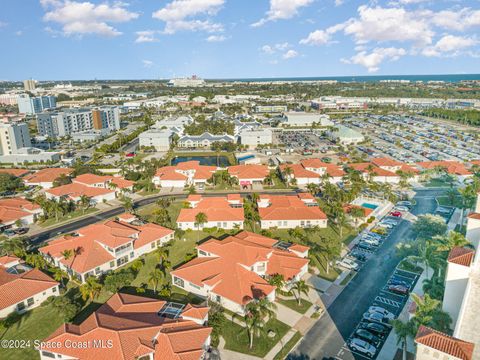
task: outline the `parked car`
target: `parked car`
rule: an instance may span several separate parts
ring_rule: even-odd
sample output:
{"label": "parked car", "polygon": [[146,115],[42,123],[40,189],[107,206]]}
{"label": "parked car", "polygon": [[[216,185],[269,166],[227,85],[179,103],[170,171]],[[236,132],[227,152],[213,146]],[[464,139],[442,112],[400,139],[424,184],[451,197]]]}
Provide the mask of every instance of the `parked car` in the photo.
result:
{"label": "parked car", "polygon": [[9,229],[8,229],[4,231],[3,234],[4,235],[10,237],[15,235],[15,232],[13,230]]}
{"label": "parked car", "polygon": [[18,235],[22,235],[27,233],[29,229],[27,228],[19,228],[12,230]]}
{"label": "parked car", "polygon": [[367,259],[366,255],[356,251],[351,251],[349,255],[350,257],[354,258],[359,261],[365,262]]}
{"label": "parked car", "polygon": [[370,231],[381,235],[387,235],[387,230],[386,228],[376,227]]}
{"label": "parked car", "polygon": [[347,269],[354,270],[358,270],[359,266],[356,262],[350,259],[346,258],[345,258],[340,261],[337,261],[336,264]]}
{"label": "parked car", "polygon": [[389,285],[398,285],[403,286],[407,288],[410,288],[410,284],[409,284],[406,282],[393,276],[389,279],[388,284]]}
{"label": "parked car", "polygon": [[408,295],[409,291],[409,288],[402,285],[389,285],[388,288],[389,291],[395,293],[403,295]]}
{"label": "parked car", "polygon": [[374,323],[378,323],[385,326],[391,327],[390,320],[379,313],[371,313],[367,312],[363,314],[363,318],[361,318],[365,321]]}
{"label": "parked car", "polygon": [[410,209],[413,205],[412,202],[408,201],[400,201],[396,203],[396,206],[402,206],[406,207]]}
{"label": "parked car", "polygon": [[375,249],[375,247],[369,244],[362,241],[360,241],[357,243],[357,247],[365,250],[374,251]]}
{"label": "parked car", "polygon": [[398,218],[402,217],[402,213],[399,211],[392,211],[390,214],[390,216],[396,217],[400,217]]}
{"label": "parked car", "polygon": [[349,343],[349,347],[353,350],[363,354],[369,357],[373,357],[374,356],[376,352],[376,348],[374,346],[367,342],[361,339],[357,338],[353,338]]}
{"label": "parked car", "polygon": [[129,153],[128,153],[124,156],[129,157],[135,157],[135,152],[131,152]]}
{"label": "parked car", "polygon": [[378,313],[382,314],[385,317],[391,320],[395,318],[395,315],[384,308],[383,307],[375,306],[370,306],[368,310],[368,312],[373,313]]}
{"label": "parked car", "polygon": [[368,232],[366,235],[373,237],[379,240],[383,239],[384,236],[380,234],[373,232]]}
{"label": "parked car", "polygon": [[408,212],[409,210],[409,208],[405,206],[395,206],[394,210],[400,211],[403,212]]}
{"label": "parked car", "polygon": [[387,230],[393,229],[394,225],[390,223],[385,222],[381,222],[377,224],[377,226],[382,228],[389,229]]}
{"label": "parked car", "polygon": [[381,324],[376,323],[372,322],[362,322],[359,324],[359,328],[367,330],[372,333],[378,336],[383,337],[388,334],[389,330],[389,328]]}
{"label": "parked car", "polygon": [[362,241],[370,245],[375,246],[379,246],[380,244],[380,242],[376,239],[375,239],[368,237],[362,237],[361,241]]}
{"label": "parked car", "polygon": [[355,332],[355,337],[359,338],[370,343],[370,344],[377,345],[380,343],[380,338],[369,331],[365,329],[357,329]]}

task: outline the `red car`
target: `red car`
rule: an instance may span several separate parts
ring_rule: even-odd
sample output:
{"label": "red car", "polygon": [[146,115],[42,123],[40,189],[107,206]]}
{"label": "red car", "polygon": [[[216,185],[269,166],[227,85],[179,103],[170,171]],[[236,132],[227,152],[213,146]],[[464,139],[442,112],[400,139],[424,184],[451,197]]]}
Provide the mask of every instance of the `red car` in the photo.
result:
{"label": "red car", "polygon": [[124,156],[129,157],[134,157],[135,155],[135,153],[133,152],[129,152],[131,153],[128,153]]}
{"label": "red car", "polygon": [[410,290],[406,287],[402,285],[390,285],[389,287],[388,285],[388,290],[391,292],[403,295],[408,295],[409,291]]}
{"label": "red car", "polygon": [[390,213],[390,216],[397,217],[402,217],[402,213],[398,211],[394,211]]}

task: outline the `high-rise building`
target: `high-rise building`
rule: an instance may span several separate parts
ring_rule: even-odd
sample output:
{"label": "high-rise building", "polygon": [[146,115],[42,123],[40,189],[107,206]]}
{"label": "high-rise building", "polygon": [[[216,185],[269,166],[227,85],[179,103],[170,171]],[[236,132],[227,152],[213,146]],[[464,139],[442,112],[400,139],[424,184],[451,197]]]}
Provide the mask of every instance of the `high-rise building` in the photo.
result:
{"label": "high-rise building", "polygon": [[35,90],[36,86],[36,81],[32,79],[28,79],[23,81],[24,85],[24,90],[27,91],[31,91]]}
{"label": "high-rise building", "polygon": [[115,106],[104,106],[94,109],[89,108],[75,109],[70,109],[60,112],[46,112],[37,114],[37,123],[38,131],[40,135],[48,136],[54,138],[67,136],[89,130],[110,131],[114,131],[120,129],[120,114],[119,107]]}
{"label": "high-rise building", "polygon": [[47,96],[31,97],[26,94],[19,95],[17,100],[19,112],[25,114],[36,114],[44,111],[50,109],[56,108],[56,97],[52,96]]}
{"label": "high-rise building", "polygon": [[16,154],[20,148],[26,148],[31,147],[30,135],[27,123],[17,123],[15,124],[0,124],[0,155],[9,155]]}
{"label": "high-rise building", "polygon": [[7,105],[17,105],[19,95],[17,94],[0,94],[0,104]]}

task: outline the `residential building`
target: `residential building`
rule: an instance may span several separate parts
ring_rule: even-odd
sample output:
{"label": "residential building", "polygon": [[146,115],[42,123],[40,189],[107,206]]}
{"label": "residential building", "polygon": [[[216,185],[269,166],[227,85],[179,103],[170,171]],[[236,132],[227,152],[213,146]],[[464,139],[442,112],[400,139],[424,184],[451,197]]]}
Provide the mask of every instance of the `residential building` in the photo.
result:
{"label": "residential building", "polygon": [[283,113],[288,111],[286,110],[288,110],[286,105],[258,105],[256,106],[255,107],[255,112],[258,113]]}
{"label": "residential building", "polygon": [[176,87],[195,87],[204,86],[206,81],[200,78],[195,75],[191,76],[193,77],[185,78],[175,78],[170,80],[167,84],[167,86]]}
{"label": "residential building", "polygon": [[115,131],[120,129],[120,108],[117,106],[103,106],[96,108],[88,108],[68,109],[64,111],[56,112],[46,112],[37,114],[37,127],[40,135],[48,136],[54,138],[68,136],[90,130],[105,130],[110,132]]}
{"label": "residential building", "polygon": [[10,155],[18,153],[19,149],[31,147],[30,135],[27,123],[8,123],[6,124],[0,124],[0,156]]}
{"label": "residential building", "polygon": [[358,144],[365,140],[364,136],[359,132],[357,131],[342,125],[335,125],[335,127],[327,132],[327,136],[333,141],[342,145]]}
{"label": "residential building", "polygon": [[36,89],[36,80],[30,79],[23,81],[24,86],[24,90],[27,91],[32,91]]}
{"label": "residential building", "polygon": [[22,177],[30,173],[31,172],[27,169],[15,168],[0,168],[0,174],[2,173],[6,173],[16,177]]}
{"label": "residential building", "polygon": [[400,181],[400,176],[396,173],[377,166],[372,163],[365,162],[363,163],[355,163],[347,164],[348,167],[355,170],[360,172],[365,180],[370,180],[376,182],[383,183],[387,183],[398,184]]}
{"label": "residential building", "polygon": [[308,254],[309,248],[301,245],[287,243],[249,232],[244,231],[234,236],[230,236],[223,240],[211,239],[197,246],[197,253],[198,257],[172,271],[172,284],[184,290],[217,303],[231,311],[240,314],[244,314],[245,305],[255,299],[264,298],[274,302],[276,288],[268,283],[267,278],[277,274],[282,275],[286,283],[286,289],[308,272]]}
{"label": "residential building", "polygon": [[337,96],[332,96],[328,97],[324,97],[317,99],[311,101],[311,107],[318,110],[333,109],[337,110],[350,109],[367,109],[368,107],[367,103],[364,99],[358,98],[345,98]]}
{"label": "residential building", "polygon": [[173,135],[176,133],[171,130],[167,129],[162,130],[158,129],[151,129],[142,133],[138,136],[139,142],[139,147],[154,147],[156,151],[167,151],[170,149],[173,137]]}
{"label": "residential building", "polygon": [[313,113],[301,112],[288,112],[284,114],[285,120],[284,124],[293,127],[310,127],[315,125],[317,126],[321,126],[325,127],[329,126],[333,126],[333,122],[331,122],[329,116],[324,114]]}
{"label": "residential building", "polygon": [[120,192],[133,191],[133,182],[120,177],[106,176],[102,176],[91,174],[84,174],[72,179],[72,183],[45,190],[46,198],[58,200],[62,198],[76,202],[80,201],[82,196],[86,196],[90,198],[91,205],[107,201],[114,200]]}
{"label": "residential building", "polygon": [[236,178],[241,188],[250,187],[254,185],[254,184],[259,185],[263,184],[263,183],[270,172],[269,168],[265,165],[255,164],[247,164],[245,165],[236,165],[228,167],[228,172],[231,176]]}
{"label": "residential building", "polygon": [[438,170],[438,172],[444,171],[449,174],[457,177],[459,181],[463,181],[473,176],[473,174],[468,168],[466,164],[458,161],[448,160],[441,161],[431,161],[419,162],[415,164],[422,170],[427,171],[429,170],[432,171]]}
{"label": "residential building", "polygon": [[470,360],[477,359],[473,357],[475,344],[468,342],[459,339],[437,331],[428,327],[421,325],[416,335],[415,342],[417,345],[416,356],[416,360],[436,360],[440,359],[451,360]]}
{"label": "residential building", "polygon": [[43,213],[43,211],[40,206],[27,200],[23,198],[16,197],[14,198],[6,198],[0,199],[0,229],[2,230],[13,227],[17,227],[17,222],[21,222],[21,226],[26,225],[32,224],[36,221],[37,217]]}
{"label": "residential building", "polygon": [[35,268],[31,268],[25,264],[19,259],[13,256],[4,256],[0,258],[0,294],[3,294],[0,298],[0,319],[6,317],[10,314],[15,312],[22,313],[40,306],[49,296],[59,296],[59,283],[55,281],[47,275]]}
{"label": "residential building", "polygon": [[44,111],[56,108],[56,97],[52,96],[45,96],[31,97],[27,94],[18,95],[17,101],[19,113],[24,114],[31,115],[40,113]]}
{"label": "residential building", "polygon": [[198,186],[203,187],[206,183],[213,175],[217,171],[217,167],[201,165],[199,161],[188,161],[179,163],[175,166],[168,166],[159,168],[153,178],[153,182],[156,186],[164,188],[182,188],[186,186]]}
{"label": "residential building", "polygon": [[[204,325],[208,322],[208,307],[178,304],[156,299],[121,293],[117,293],[90,315],[80,325],[64,324],[42,342],[42,346],[38,349],[41,360],[64,359],[99,359],[146,360],[160,359],[183,360],[199,360],[204,358],[210,344],[210,334],[212,329]],[[68,344],[90,344],[90,346],[72,346]]]}
{"label": "residential building", "polygon": [[9,106],[17,105],[19,95],[17,94],[8,93],[6,94],[0,94],[0,104],[5,105],[11,105]]}
{"label": "residential building", "polygon": [[190,124],[193,123],[193,118],[189,115],[185,116],[183,116],[171,117],[165,118],[156,122],[153,127],[154,128],[162,130],[166,130],[170,129],[182,134],[185,126]]}
{"label": "residential building", "polygon": [[68,176],[74,171],[70,168],[44,168],[24,177],[23,179],[26,186],[39,186],[44,189],[49,189],[53,187],[53,182],[58,178],[63,175]]}
{"label": "residential building", "polygon": [[323,228],[327,228],[327,216],[320,209],[317,202],[313,196],[307,193],[300,193],[296,195],[260,195],[259,199],[257,202],[261,226],[262,229],[276,228],[283,229],[288,229],[298,227],[304,228],[317,226]]}
{"label": "residential building", "polygon": [[[368,221],[368,220],[374,211],[373,209],[358,205],[350,204],[346,204],[342,207],[343,211],[347,217],[350,221],[352,223],[356,226],[357,226]],[[355,209],[359,209],[363,212],[361,212],[362,216],[356,217],[352,216],[352,210],[354,210]]]}
{"label": "residential building", "polygon": [[246,146],[251,149],[255,149],[259,145],[272,144],[273,140],[272,141],[273,133],[271,129],[259,129],[255,130],[244,130],[239,133],[239,138],[241,144]]}
{"label": "residential building", "polygon": [[402,173],[409,174],[411,180],[416,181],[418,180],[418,176],[420,171],[417,167],[410,165],[404,163],[390,158],[372,158],[371,163],[375,166],[394,173]]}
{"label": "residential building", "polygon": [[178,147],[189,148],[209,148],[213,143],[218,142],[235,142],[235,138],[232,136],[227,134],[219,135],[213,135],[207,132],[200,135],[185,135],[179,138],[178,143]]}
{"label": "residential building", "polygon": [[[96,223],[77,230],[75,234],[66,235],[49,242],[47,246],[41,247],[39,251],[49,263],[65,271],[83,283],[90,276],[97,276],[116,269],[163,245],[173,239],[174,231],[152,223],[137,225],[120,220],[115,221],[109,220],[103,223]],[[71,257],[65,258],[64,253],[67,249],[73,252]]]}
{"label": "residential building", "polygon": [[[185,230],[189,229],[196,230],[215,227],[229,230],[234,229],[243,229],[244,221],[244,217],[243,200],[239,194],[230,194],[225,197],[203,197],[202,195],[190,194],[186,201],[189,205],[189,208],[182,208],[177,219],[177,226],[181,229]],[[201,224],[196,223],[196,216],[200,213],[205,214],[207,222]]]}
{"label": "residential building", "polygon": [[[337,183],[341,181],[345,173],[341,167],[337,165],[323,162],[320,159],[313,158],[301,160],[299,164],[284,164],[280,165],[280,170],[283,177],[287,177],[290,182],[295,179],[297,186],[304,188],[310,183],[317,184],[321,184],[323,180],[332,183]],[[291,170],[286,170],[286,168],[290,168]]]}

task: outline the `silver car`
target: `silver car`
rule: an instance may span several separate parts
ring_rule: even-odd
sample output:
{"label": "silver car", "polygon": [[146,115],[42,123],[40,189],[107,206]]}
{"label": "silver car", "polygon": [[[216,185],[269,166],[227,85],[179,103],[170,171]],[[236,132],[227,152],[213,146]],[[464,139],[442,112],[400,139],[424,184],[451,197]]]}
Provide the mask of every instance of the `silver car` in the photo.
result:
{"label": "silver car", "polygon": [[377,350],[374,346],[365,341],[358,338],[354,338],[349,342],[349,347],[353,350],[365,355],[369,357],[373,357],[375,354]]}

